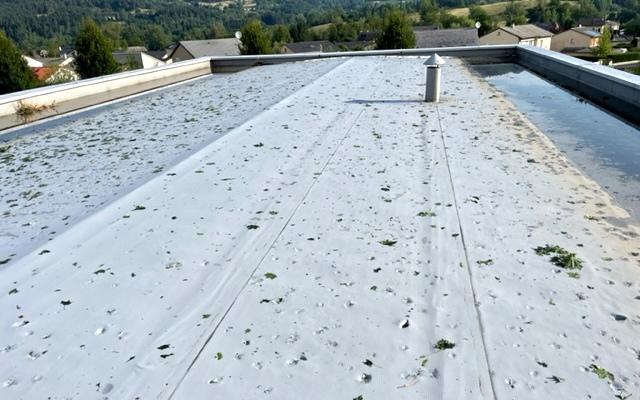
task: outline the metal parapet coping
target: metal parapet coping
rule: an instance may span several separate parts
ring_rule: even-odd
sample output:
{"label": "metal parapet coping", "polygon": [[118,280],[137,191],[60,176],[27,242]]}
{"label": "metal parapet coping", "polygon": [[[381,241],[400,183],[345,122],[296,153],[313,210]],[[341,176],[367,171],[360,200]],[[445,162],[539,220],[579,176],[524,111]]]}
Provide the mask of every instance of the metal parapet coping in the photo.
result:
{"label": "metal parapet coping", "polygon": [[[179,82],[213,73],[230,73],[257,66],[340,57],[403,56],[427,56],[437,53],[442,56],[461,58],[473,63],[517,63],[534,72],[571,90],[636,125],[640,125],[640,77],[611,68],[595,64],[559,53],[526,45],[498,45],[458,47],[361,51],[329,53],[307,53],[299,54],[205,57],[154,68],[127,72],[70,83],[35,89],[0,96],[0,130],[133,95]],[[27,120],[21,120],[17,115],[18,108],[25,104],[35,107],[45,107],[44,111],[37,112]],[[55,104],[55,109],[46,107]]]}

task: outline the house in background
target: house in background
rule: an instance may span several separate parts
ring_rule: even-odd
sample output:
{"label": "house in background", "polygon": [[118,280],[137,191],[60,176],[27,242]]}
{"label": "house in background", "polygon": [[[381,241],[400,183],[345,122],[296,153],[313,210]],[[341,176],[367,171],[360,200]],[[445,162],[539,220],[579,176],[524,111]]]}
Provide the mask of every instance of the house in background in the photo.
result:
{"label": "house in background", "polygon": [[161,60],[149,54],[145,51],[129,51],[129,49],[124,52],[114,52],[113,56],[117,63],[125,70],[152,68],[170,63]]}
{"label": "house in background", "polygon": [[39,59],[23,56],[27,61],[38,81],[43,82],[47,84],[51,84],[67,82],[79,80],[80,78],[75,69],[74,64],[75,58],[71,57],[63,58],[59,57],[55,58],[43,58]]}
{"label": "house in background", "polygon": [[281,53],[288,54],[300,53],[321,52],[335,52],[339,50],[338,46],[334,45],[331,41],[321,40],[323,41],[312,41],[289,43],[282,45]]}
{"label": "house in background", "polygon": [[524,44],[539,47],[545,49],[550,49],[551,43],[552,33],[532,24],[527,24],[523,25],[513,25],[509,27],[501,27],[490,33],[479,38],[479,44],[484,45],[517,44]]}
{"label": "house in background", "polygon": [[80,79],[79,74],[69,65],[62,66],[58,65],[56,66],[47,66],[33,69],[34,72],[38,81],[43,82],[47,84],[53,84],[76,81]]}
{"label": "house in background", "polygon": [[555,35],[564,31],[564,29],[556,22],[536,22],[538,23],[534,23],[534,25]]}
{"label": "house in background", "polygon": [[41,61],[28,56],[22,55],[22,59],[27,62],[28,67],[33,69],[34,68],[39,68],[44,67],[44,63]]}
{"label": "house in background", "polygon": [[414,34],[416,38],[416,48],[432,48],[447,47],[470,46],[478,45],[478,36],[477,29],[473,28],[447,29],[432,29],[431,27],[421,26],[413,27]]}
{"label": "house in background", "polygon": [[231,56],[240,55],[239,47],[241,43],[237,38],[225,38],[223,39],[200,40],[184,41],[180,41],[173,49],[167,58],[173,60],[175,62],[193,59],[201,57],[212,56]]}
{"label": "house in background", "polygon": [[583,28],[600,33],[603,33],[605,28],[608,28],[614,36],[618,34],[620,30],[620,22],[617,21],[607,20],[603,18],[583,18],[579,20],[578,19],[577,24],[579,28]]}
{"label": "house in background", "polygon": [[591,49],[597,47],[599,44],[601,34],[599,32],[586,28],[573,28],[554,36],[551,43],[551,50],[562,52],[574,52],[586,49]]}

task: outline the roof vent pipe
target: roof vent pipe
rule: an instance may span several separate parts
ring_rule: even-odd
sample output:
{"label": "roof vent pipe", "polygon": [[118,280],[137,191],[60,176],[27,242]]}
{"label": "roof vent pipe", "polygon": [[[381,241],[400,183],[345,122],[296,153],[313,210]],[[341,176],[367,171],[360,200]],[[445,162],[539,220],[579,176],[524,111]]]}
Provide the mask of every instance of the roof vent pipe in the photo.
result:
{"label": "roof vent pipe", "polygon": [[426,78],[425,101],[428,102],[439,102],[440,90],[441,72],[440,65],[445,63],[441,57],[434,53],[434,54],[429,57],[424,64],[426,67]]}

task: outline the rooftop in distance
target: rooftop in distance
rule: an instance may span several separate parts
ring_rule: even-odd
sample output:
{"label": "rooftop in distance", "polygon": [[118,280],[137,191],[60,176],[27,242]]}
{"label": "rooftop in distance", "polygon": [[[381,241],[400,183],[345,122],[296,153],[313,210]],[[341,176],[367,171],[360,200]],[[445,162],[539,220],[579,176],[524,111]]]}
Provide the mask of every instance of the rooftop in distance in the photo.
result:
{"label": "rooftop in distance", "polygon": [[[25,177],[9,188],[17,197],[30,184],[52,199],[30,209],[22,198],[7,212],[17,226],[36,217],[60,222],[63,215],[74,214],[75,222],[42,240],[40,233],[0,269],[0,393],[6,398],[130,398],[417,399],[589,398],[608,399],[640,393],[639,291],[640,228],[601,186],[582,174],[506,97],[458,59],[446,58],[441,104],[424,103],[424,57],[361,57],[312,61],[251,69],[236,75],[208,78],[81,115],[74,121],[42,128],[43,133],[13,139],[0,158]],[[98,202],[90,192],[86,215],[81,200],[65,205],[65,191],[94,186],[93,172],[74,182],[81,165],[102,175]],[[162,117],[168,123],[164,131],[153,123]]]}

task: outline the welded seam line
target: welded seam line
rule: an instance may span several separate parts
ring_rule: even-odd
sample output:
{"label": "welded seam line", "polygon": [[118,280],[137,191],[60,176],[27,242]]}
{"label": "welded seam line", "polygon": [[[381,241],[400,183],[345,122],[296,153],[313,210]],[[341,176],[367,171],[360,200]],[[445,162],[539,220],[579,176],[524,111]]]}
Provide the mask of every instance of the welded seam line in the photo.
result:
{"label": "welded seam line", "polygon": [[465,236],[461,220],[456,193],[453,180],[447,147],[438,105],[436,103],[436,109],[441,139],[443,146],[444,155],[449,177],[458,224],[465,258],[467,266],[468,275],[477,321],[479,327],[483,354],[488,370],[490,388],[494,400],[497,399],[490,364],[486,347],[485,332],[481,317],[477,299],[476,292],[473,281],[473,274],[470,261],[466,243]]}
{"label": "welded seam line", "polygon": [[176,393],[186,377],[217,331],[218,329],[229,313],[257,270],[262,264],[266,257],[273,248],[278,240],[310,193],[313,188],[326,169],[326,168],[333,159],[338,150],[340,149],[351,131],[364,112],[364,108],[358,114],[343,136],[334,150],[328,158],[317,176],[315,176],[311,184],[306,191],[303,197],[296,206],[284,225],[260,259],[245,282],[223,314],[221,318],[212,331],[178,382],[168,398],[170,400]]}

